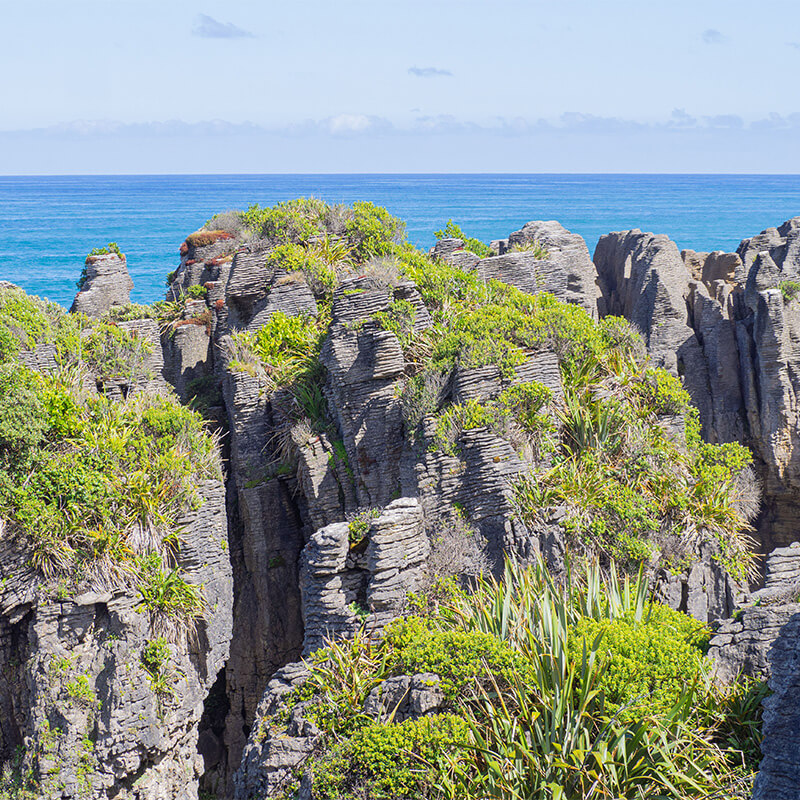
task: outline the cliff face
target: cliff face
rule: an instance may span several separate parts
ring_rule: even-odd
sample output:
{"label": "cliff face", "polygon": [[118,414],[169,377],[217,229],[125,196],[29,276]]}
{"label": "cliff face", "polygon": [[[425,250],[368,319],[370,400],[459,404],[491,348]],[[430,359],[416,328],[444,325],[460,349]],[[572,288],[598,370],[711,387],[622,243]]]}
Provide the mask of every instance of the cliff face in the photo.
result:
{"label": "cliff face", "polygon": [[[791,542],[800,478],[795,440],[796,342],[800,333],[800,221],[743,241],[737,254],[680,252],[667,237],[632,231],[602,236],[592,262],[583,240],[554,222],[531,222],[494,245],[494,255],[472,253],[461,239],[441,239],[429,257],[402,243],[400,222],[366,203],[347,208],[302,201],[219,218],[186,239],[164,303],[131,307],[124,260],[112,254],[91,257],[73,310],[98,319],[73,334],[24,337],[8,362],[42,375],[87,409],[98,398],[124,413],[138,403],[192,403],[220,436],[210,472],[197,474],[166,527],[145,544],[118,525],[136,566],[124,581],[43,581],[25,541],[26,521],[10,519],[0,549],[0,759],[34,782],[41,797],[194,798],[199,788],[223,798],[276,797],[314,750],[322,732],[283,699],[308,677],[301,661],[331,638],[377,633],[402,610],[409,592],[428,589],[439,578],[501,571],[508,552],[527,562],[541,555],[554,574],[565,573],[565,555],[645,564],[662,601],[707,622],[728,617],[745,595],[748,542],[740,535],[758,508],[758,490],[739,442],[752,448],[765,499],[756,527],[764,550]],[[158,578],[175,575],[202,594],[202,608],[168,630],[146,606],[148,552],[158,552]],[[430,675],[388,678],[369,708],[377,720],[391,697],[408,695],[403,714],[416,719],[442,707]],[[160,442],[161,424],[146,414],[139,422]],[[67,392],[60,383],[65,365],[78,371]],[[65,364],[64,352],[78,340],[82,357]],[[680,382],[699,412],[704,445]],[[50,455],[59,440],[56,426],[41,451]],[[146,473],[152,486],[165,476]]]}
{"label": "cliff face", "polygon": [[601,288],[600,313],[622,314],[641,329],[654,359],[681,377],[700,412],[705,437],[710,441],[745,443],[757,457],[756,467],[763,486],[764,504],[757,526],[762,553],[795,540],[799,481],[798,476],[797,362],[796,349],[800,320],[795,284],[800,266],[798,225],[800,217],[741,242],[736,254],[683,252],[665,237],[633,231],[602,236],[594,256]]}

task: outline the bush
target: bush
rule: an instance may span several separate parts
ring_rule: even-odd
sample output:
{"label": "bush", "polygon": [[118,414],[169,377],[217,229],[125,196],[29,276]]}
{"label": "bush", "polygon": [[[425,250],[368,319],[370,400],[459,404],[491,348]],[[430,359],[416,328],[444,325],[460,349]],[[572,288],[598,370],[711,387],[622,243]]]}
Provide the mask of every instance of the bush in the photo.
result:
{"label": "bush", "polygon": [[462,240],[464,243],[464,249],[470,251],[483,258],[492,256],[493,252],[489,246],[477,239],[473,238],[467,237],[459,226],[451,219],[449,219],[444,229],[436,231],[434,234],[437,240],[444,238],[453,238]]}
{"label": "bush", "polygon": [[43,440],[49,427],[42,390],[41,382],[38,375],[23,367],[11,364],[0,365],[0,463],[21,468],[30,463],[31,457]]}
{"label": "bush", "polygon": [[355,202],[353,206],[353,217],[346,222],[345,229],[351,243],[352,253],[357,261],[364,262],[374,256],[384,256],[392,253],[395,245],[401,241],[404,235],[405,224],[393,216],[385,209],[368,202]]}
{"label": "bush", "polygon": [[146,340],[111,323],[100,321],[93,326],[88,334],[83,340],[83,357],[86,362],[98,375],[102,382],[120,381],[132,384],[154,377],[144,368],[147,358],[152,352],[152,345]]}
{"label": "bush", "polygon": [[779,287],[785,301],[790,302],[795,299],[800,293],[800,282],[791,280],[780,282]]}
{"label": "bush", "polygon": [[398,798],[418,798],[434,788],[439,770],[438,766],[459,746],[469,740],[469,728],[464,720],[454,715],[444,714],[425,717],[396,724],[369,724],[357,730],[353,736],[333,749],[327,757],[316,766],[313,784],[315,796],[336,800],[358,796],[367,796],[376,800],[394,800]]}
{"label": "bush", "polygon": [[502,683],[508,682],[512,674],[525,672],[524,660],[505,642],[488,633],[477,631],[449,630],[436,630],[424,618],[408,617],[393,622],[386,631],[387,642],[397,660],[395,670],[403,675],[425,672],[437,674],[441,680],[441,687],[450,702],[454,702],[460,693],[477,679],[487,679],[490,675]]}
{"label": "bush", "polygon": [[688,693],[703,685],[704,668],[702,647],[707,644],[710,632],[686,615],[656,603],[649,608],[645,619],[638,621],[628,616],[604,620],[582,619],[573,629],[570,645],[572,658],[580,662],[584,648],[595,648],[603,672],[596,686],[605,693],[606,707],[611,714],[618,713],[621,722],[633,722],[648,714],[666,714]]}

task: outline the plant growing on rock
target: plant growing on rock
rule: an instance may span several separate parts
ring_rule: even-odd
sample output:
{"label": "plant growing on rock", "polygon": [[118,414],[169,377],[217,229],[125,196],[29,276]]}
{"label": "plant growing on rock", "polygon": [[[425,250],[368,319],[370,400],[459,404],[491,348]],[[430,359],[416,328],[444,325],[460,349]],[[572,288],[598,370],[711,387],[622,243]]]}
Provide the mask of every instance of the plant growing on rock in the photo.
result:
{"label": "plant growing on rock", "polygon": [[461,228],[450,218],[444,228],[433,232],[438,241],[443,238],[453,238],[462,240],[464,243],[464,249],[474,253],[482,258],[492,256],[493,252],[489,246],[477,239],[466,236]]}
{"label": "plant growing on rock", "polygon": [[[749,683],[723,689],[711,681],[702,651],[704,628],[653,601],[645,577],[620,579],[613,568],[605,577],[595,563],[579,578],[569,571],[565,582],[557,585],[540,561],[526,570],[509,561],[502,580],[480,578],[474,592],[450,591],[428,615],[395,621],[380,644],[360,632],[352,642],[332,642],[309,661],[309,679],[287,702],[303,702],[302,714],[321,728],[325,744],[302,769],[311,771],[314,791],[331,800],[365,796],[380,798],[429,798],[496,797],[511,800],[537,796],[581,800],[590,797],[637,798],[738,796],[752,776],[741,760],[758,741]],[[375,720],[361,711],[368,694],[393,675],[436,672],[445,690],[443,704],[430,716],[397,721],[389,708],[388,720]],[[733,715],[738,713],[749,722],[739,728]],[[639,657],[647,663],[631,667]]]}

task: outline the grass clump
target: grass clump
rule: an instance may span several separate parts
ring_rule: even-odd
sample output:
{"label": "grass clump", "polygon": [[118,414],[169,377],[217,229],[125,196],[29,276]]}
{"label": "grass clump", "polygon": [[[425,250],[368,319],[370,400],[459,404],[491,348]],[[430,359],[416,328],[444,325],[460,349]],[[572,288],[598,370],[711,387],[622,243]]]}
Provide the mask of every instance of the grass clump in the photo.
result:
{"label": "grass clump", "polygon": [[438,241],[443,238],[453,238],[462,240],[464,244],[464,249],[474,253],[480,257],[485,258],[494,255],[490,247],[476,238],[468,237],[458,225],[450,218],[444,228],[433,233]]}
{"label": "grass clump", "polygon": [[788,280],[780,282],[779,287],[784,299],[787,303],[797,298],[800,294],[800,282],[792,280]]}

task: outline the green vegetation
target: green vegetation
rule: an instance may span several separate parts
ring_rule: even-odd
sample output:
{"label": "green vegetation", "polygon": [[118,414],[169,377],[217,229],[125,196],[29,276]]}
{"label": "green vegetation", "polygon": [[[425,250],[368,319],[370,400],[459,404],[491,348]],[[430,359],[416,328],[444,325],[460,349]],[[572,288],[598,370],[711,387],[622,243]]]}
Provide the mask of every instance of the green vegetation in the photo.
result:
{"label": "green vegetation", "polygon": [[[477,798],[577,800],[588,798],[747,798],[758,761],[760,702],[766,689],[748,680],[725,687],[716,684],[702,651],[708,630],[651,600],[645,577],[620,580],[613,568],[605,580],[595,564],[580,579],[570,574],[563,586],[554,583],[541,562],[525,570],[510,562],[502,581],[482,577],[471,595],[451,586],[434,604],[415,602],[416,608],[438,610],[395,621],[380,644],[359,633],[352,642],[333,642],[310,659],[310,680],[287,698],[289,705],[303,701],[305,715],[322,729],[325,741],[310,765],[314,792],[331,800],[415,798]],[[427,671],[440,675],[444,704],[431,716],[398,722],[393,708],[385,709],[385,718],[373,719],[360,711],[369,692],[391,676]]]}
{"label": "green vegetation", "polygon": [[549,252],[546,247],[536,239],[533,240],[522,244],[515,244],[510,248],[510,252],[531,252],[534,258],[541,260],[549,258]]}
{"label": "green vegetation", "polygon": [[127,332],[112,322],[98,321],[82,339],[82,355],[84,360],[97,374],[102,382],[120,381],[133,385],[140,381],[154,377],[145,367],[146,357],[152,353],[152,344],[132,332]]}
{"label": "green vegetation", "polygon": [[77,704],[81,705],[92,706],[97,703],[97,698],[95,693],[90,684],[89,680],[86,675],[78,675],[66,683],[65,687],[68,697]]}
{"label": "green vegetation", "polygon": [[800,282],[791,280],[787,280],[780,283],[779,287],[785,301],[789,302],[797,298],[800,293]]}
{"label": "green vegetation", "polygon": [[[195,487],[199,479],[218,476],[216,449],[199,416],[172,399],[132,392],[119,402],[86,390],[84,380],[87,366],[103,381],[136,381],[146,376],[143,365],[150,345],[107,320],[92,323],[78,315],[71,315],[16,290],[0,290],[0,340],[5,344],[0,362],[0,512],[8,527],[8,534],[19,542],[36,568],[58,596],[67,596],[83,585],[138,586],[145,609],[154,617],[189,622],[203,610],[198,588],[186,584],[174,560],[180,546],[179,520],[184,511],[201,502]],[[50,373],[36,373],[16,361],[17,354],[39,343],[53,343],[60,368]]]}
{"label": "green vegetation", "polygon": [[444,238],[453,238],[462,240],[464,243],[464,249],[470,251],[483,258],[492,256],[493,252],[489,246],[475,238],[468,237],[458,225],[450,218],[444,228],[434,232],[437,240]]}
{"label": "green vegetation", "polygon": [[148,676],[152,690],[160,697],[167,697],[174,695],[174,689],[172,685],[174,677],[171,665],[172,654],[168,641],[163,637],[157,637],[146,645],[141,654],[141,663]]}
{"label": "green vegetation", "polygon": [[373,509],[369,509],[360,513],[351,520],[348,525],[348,530],[350,546],[354,547],[360,544],[368,535],[371,520],[376,518],[380,513],[380,509],[377,508]]}
{"label": "green vegetation", "polygon": [[113,253],[120,259],[125,258],[116,242],[110,242],[105,246],[92,249],[86,257],[85,263],[76,285],[78,291],[82,290],[88,278],[88,273],[87,266],[91,259],[97,256],[108,255]]}
{"label": "green vegetation", "polygon": [[[561,302],[547,294],[531,295],[496,281],[487,281],[429,257],[398,239],[403,229],[388,213],[369,204],[356,204],[350,209],[302,199],[267,209],[252,208],[241,217],[247,225],[276,242],[266,266],[290,276],[301,272],[313,288],[321,309],[317,317],[274,315],[258,333],[237,334],[231,367],[261,375],[269,391],[288,389],[293,399],[293,420],[306,419],[315,431],[329,430],[319,355],[328,330],[332,296],[342,278],[376,268],[382,288],[396,284],[398,274],[416,283],[434,325],[416,331],[417,308],[406,299],[390,299],[389,306],[373,315],[373,322],[397,336],[405,355],[408,378],[400,393],[408,434],[419,437],[423,418],[435,414],[434,434],[423,447],[457,457],[463,431],[489,427],[538,467],[515,483],[514,494],[519,517],[535,526],[545,508],[562,504],[568,511],[564,522],[572,549],[634,565],[658,555],[657,541],[669,543],[670,567],[682,569],[698,539],[717,542],[719,560],[739,579],[751,568],[748,518],[737,500],[739,478],[751,460],[748,451],[739,445],[709,445],[700,440],[695,412],[679,380],[648,364],[640,336],[625,320],[609,317],[597,324],[582,307]],[[502,383],[499,393],[482,401],[448,402],[447,387],[452,371],[496,366]],[[555,399],[546,387],[520,379],[520,370],[543,349],[554,351],[559,361],[565,397]],[[686,429],[685,441],[667,428],[667,416]],[[452,220],[438,235],[464,236]],[[291,441],[287,432],[280,460],[286,464]],[[320,252],[337,244],[336,257],[322,257]]]}

